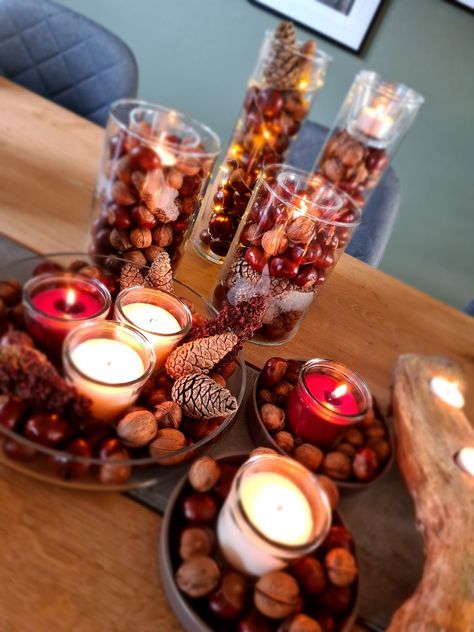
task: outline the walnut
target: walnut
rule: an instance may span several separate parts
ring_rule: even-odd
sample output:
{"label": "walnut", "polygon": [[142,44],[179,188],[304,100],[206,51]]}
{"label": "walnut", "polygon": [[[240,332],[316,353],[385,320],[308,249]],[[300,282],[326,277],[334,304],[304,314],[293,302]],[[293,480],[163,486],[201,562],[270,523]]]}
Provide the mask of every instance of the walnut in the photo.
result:
{"label": "walnut", "polygon": [[117,434],[126,446],[135,448],[147,445],[155,436],[157,432],[157,422],[154,415],[146,409],[129,412],[119,422],[117,426]]}
{"label": "walnut", "polygon": [[129,235],[127,231],[117,229],[113,228],[110,233],[110,242],[114,249],[120,251],[124,251],[128,250],[132,247],[132,243]]}
{"label": "walnut", "polygon": [[364,436],[362,432],[356,428],[350,428],[344,435],[344,440],[352,445],[357,448],[364,445]]}
{"label": "walnut", "polygon": [[353,167],[359,164],[363,160],[364,154],[364,150],[363,145],[357,142],[353,142],[349,141],[351,142],[344,143],[337,148],[336,157],[341,161],[344,166],[349,167]]}
{"label": "walnut", "polygon": [[158,423],[159,428],[169,428],[178,429],[182,421],[182,411],[180,405],[172,401],[164,401],[155,405],[154,417]]}
{"label": "walnut", "polygon": [[344,548],[334,548],[325,556],[325,564],[328,574],[329,580],[335,585],[341,587],[348,586],[353,583],[357,575],[357,567],[356,562],[352,554]]}
{"label": "walnut", "polygon": [[283,622],[278,628],[277,632],[323,632],[322,628],[316,620],[302,613],[293,616]]}
{"label": "walnut", "polygon": [[178,451],[186,447],[186,439],[183,433],[178,430],[170,428],[164,428],[157,431],[155,438],[149,446],[151,456],[156,457],[161,457],[171,452]]}
{"label": "walnut", "polygon": [[294,449],[293,458],[312,471],[316,471],[321,465],[324,456],[322,451],[317,447],[308,443],[303,443]]}
{"label": "walnut", "polygon": [[340,498],[339,491],[336,485],[331,479],[324,475],[318,475],[317,478],[319,484],[325,493],[329,501],[332,511],[337,507]]}
{"label": "walnut", "polygon": [[123,254],[123,258],[130,262],[135,264],[140,268],[146,266],[146,259],[144,255],[137,249],[133,248],[128,250]]}
{"label": "walnut", "polygon": [[150,229],[146,228],[135,228],[130,231],[130,239],[134,247],[141,249],[149,247],[152,243],[152,234]]}
{"label": "walnut", "polygon": [[147,262],[150,264],[155,260],[159,253],[163,252],[163,248],[157,245],[153,244],[152,245],[145,249],[144,252],[145,257]]}
{"label": "walnut", "polygon": [[163,248],[164,248],[172,244],[173,238],[173,228],[168,224],[160,224],[153,229],[152,234],[152,240],[154,244]]}
{"label": "walnut", "polygon": [[276,396],[271,390],[267,389],[260,389],[258,392],[257,396],[257,400],[260,406],[266,403],[275,404],[276,400]]}
{"label": "walnut", "polygon": [[295,444],[293,436],[288,432],[284,431],[280,431],[275,434],[273,438],[279,447],[279,448],[289,454],[293,451]]}
{"label": "walnut", "polygon": [[345,442],[340,443],[336,446],[335,451],[340,452],[347,455],[348,457],[352,459],[355,455],[357,450],[356,449],[352,444]]}
{"label": "walnut", "polygon": [[306,244],[310,242],[315,231],[315,224],[314,220],[306,216],[298,216],[291,221],[287,227],[287,235],[289,240],[296,243]]}
{"label": "walnut", "polygon": [[206,492],[212,489],[220,478],[220,468],[218,463],[211,457],[205,456],[199,458],[192,464],[188,474],[189,482],[194,489],[199,492]]}
{"label": "walnut", "polygon": [[379,420],[375,420],[371,425],[365,428],[365,434],[368,439],[374,439],[376,438],[381,439],[386,437],[386,431],[383,423]]}
{"label": "walnut", "polygon": [[278,453],[277,451],[271,448],[262,446],[260,447],[255,448],[249,453],[249,458],[260,455],[264,454],[268,454],[277,455]]}
{"label": "walnut", "polygon": [[284,252],[288,246],[288,239],[282,227],[279,227],[265,232],[262,237],[261,244],[265,252],[270,256],[278,255]]}
{"label": "walnut", "polygon": [[372,449],[375,453],[380,463],[382,463],[388,459],[391,453],[391,447],[388,441],[381,439],[376,438],[374,439],[370,439],[368,443],[368,447]]}
{"label": "walnut", "polygon": [[196,555],[183,563],[178,569],[176,575],[176,582],[181,591],[193,598],[201,598],[211,593],[218,585],[220,578],[220,569],[214,560],[207,556],[203,555]]}
{"label": "walnut", "polygon": [[322,162],[321,166],[321,170],[323,174],[333,182],[337,183],[343,178],[344,174],[344,168],[340,161],[336,158],[327,158]]}
{"label": "walnut", "polygon": [[260,409],[260,414],[264,425],[268,430],[272,432],[280,430],[284,427],[285,417],[284,411],[280,408],[272,404],[264,404]]}
{"label": "walnut", "polygon": [[181,534],[179,550],[179,554],[182,560],[185,561],[196,555],[210,555],[214,546],[214,534],[211,529],[203,527],[187,527]]}
{"label": "walnut", "polygon": [[322,472],[331,478],[338,480],[345,480],[349,479],[351,472],[351,459],[345,454],[338,452],[330,452],[324,457],[322,465]]}
{"label": "walnut", "polygon": [[124,182],[118,180],[113,183],[111,190],[111,194],[113,201],[122,206],[129,206],[133,204],[137,201],[135,193],[132,187]]}
{"label": "walnut", "polygon": [[258,579],[255,585],[254,594],[254,605],[261,613],[271,619],[279,619],[284,618],[294,613],[300,605],[300,599],[299,588],[295,579],[287,573],[280,571],[274,571],[264,575]]}

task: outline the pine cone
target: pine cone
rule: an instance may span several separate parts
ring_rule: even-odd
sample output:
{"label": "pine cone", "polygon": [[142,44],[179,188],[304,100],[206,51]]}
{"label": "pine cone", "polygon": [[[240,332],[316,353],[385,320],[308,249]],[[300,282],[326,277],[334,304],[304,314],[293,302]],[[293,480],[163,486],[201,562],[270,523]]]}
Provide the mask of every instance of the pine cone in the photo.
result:
{"label": "pine cone", "polygon": [[173,379],[177,379],[189,374],[196,374],[207,373],[224,357],[237,345],[239,341],[237,335],[233,333],[225,333],[202,338],[200,338],[184,344],[176,348],[168,357],[166,363],[166,369],[168,373]]}
{"label": "pine cone", "polygon": [[139,267],[133,263],[128,262],[124,265],[121,271],[120,282],[120,288],[121,290],[129,288],[133,286],[143,286],[144,282],[144,278],[140,272]]}
{"label": "pine cone", "polygon": [[261,277],[260,273],[253,269],[243,257],[239,257],[232,265],[227,278],[226,283],[227,287],[232,287],[237,282],[238,278],[242,278],[246,279],[251,283],[257,283]]}
{"label": "pine cone", "polygon": [[300,47],[300,52],[302,56],[300,59],[300,81],[310,82],[313,63],[312,59],[316,52],[316,42],[313,40],[308,40]]}
{"label": "pine cone", "polygon": [[170,258],[167,252],[163,251],[158,254],[151,265],[150,270],[144,281],[145,286],[158,290],[162,290],[175,294]]}
{"label": "pine cone", "polygon": [[272,46],[272,53],[270,58],[263,71],[264,78],[267,85],[279,89],[289,89],[296,88],[303,79],[309,79],[312,66],[312,62],[307,58],[314,55],[316,45],[313,40],[309,40],[302,45],[299,51],[296,39],[296,32],[293,23],[289,22],[282,22],[275,31],[271,46]]}
{"label": "pine cone", "polygon": [[191,374],[177,380],[173,386],[171,394],[172,399],[182,407],[184,414],[190,417],[201,419],[209,419],[221,416],[226,416],[237,411],[238,407],[236,398],[226,389],[220,386],[212,379],[204,375],[198,374]]}

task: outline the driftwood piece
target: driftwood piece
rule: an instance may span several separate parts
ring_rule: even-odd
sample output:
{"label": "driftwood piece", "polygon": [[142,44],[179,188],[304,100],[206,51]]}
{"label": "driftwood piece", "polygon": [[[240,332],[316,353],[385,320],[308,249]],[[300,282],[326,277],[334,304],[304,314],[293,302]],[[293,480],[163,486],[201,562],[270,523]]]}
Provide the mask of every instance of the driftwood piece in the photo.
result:
{"label": "driftwood piece", "polygon": [[463,412],[443,402],[430,391],[430,383],[433,376],[440,375],[463,384],[464,377],[459,366],[447,358],[413,355],[399,357],[394,372],[394,420],[397,439],[397,459],[400,470],[416,506],[417,525],[424,539],[426,561],[422,578],[414,594],[397,610],[388,628],[388,632],[474,632],[474,478],[461,471],[452,458],[461,447],[474,445],[474,430]]}

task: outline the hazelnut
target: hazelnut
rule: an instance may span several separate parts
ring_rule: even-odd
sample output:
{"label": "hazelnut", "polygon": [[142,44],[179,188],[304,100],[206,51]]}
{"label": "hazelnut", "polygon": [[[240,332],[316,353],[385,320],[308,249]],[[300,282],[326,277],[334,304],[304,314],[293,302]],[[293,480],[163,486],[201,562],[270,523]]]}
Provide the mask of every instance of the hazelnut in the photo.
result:
{"label": "hazelnut", "polygon": [[135,264],[136,266],[140,268],[145,266],[147,262],[145,257],[141,251],[137,249],[133,248],[128,250],[123,254],[123,258],[130,262]]}
{"label": "hazelnut", "polygon": [[287,453],[290,454],[294,448],[295,444],[293,436],[289,432],[283,431],[278,431],[273,437],[273,438],[279,447],[281,449]]}
{"label": "hazelnut", "polygon": [[178,430],[170,428],[164,428],[157,431],[155,438],[149,446],[151,456],[156,457],[162,457],[168,453],[178,451],[186,447],[186,439],[183,433]]}
{"label": "hazelnut", "polygon": [[336,446],[335,451],[342,453],[348,456],[348,457],[352,459],[357,451],[355,447],[349,443],[343,442]]}
{"label": "hazelnut", "polygon": [[330,452],[324,457],[322,465],[322,472],[331,478],[342,481],[349,479],[351,472],[351,459],[346,455],[339,452]]}
{"label": "hazelnut", "polygon": [[299,588],[295,579],[287,573],[280,571],[274,571],[264,575],[258,579],[255,585],[254,596],[254,605],[264,615],[271,619],[281,619],[293,614],[300,604]]}
{"label": "hazelnut", "polygon": [[386,437],[386,431],[383,423],[379,420],[375,420],[372,424],[364,429],[366,438],[369,439],[382,439]]}
{"label": "hazelnut", "polygon": [[272,256],[281,254],[288,248],[288,239],[282,227],[277,227],[265,232],[262,237],[261,241],[261,245],[267,255]]}
{"label": "hazelnut", "polygon": [[178,429],[182,421],[182,411],[180,405],[172,401],[164,401],[155,405],[154,417],[158,423],[159,428],[169,428]]}
{"label": "hazelnut", "polygon": [[214,545],[214,534],[211,529],[204,527],[187,527],[181,534],[179,550],[179,554],[182,560],[185,561],[196,555],[209,555],[213,549]]}
{"label": "hazelnut", "polygon": [[372,449],[375,453],[380,463],[385,462],[389,457],[391,453],[391,447],[388,441],[381,439],[370,439],[368,443],[368,447]]}
{"label": "hazelnut", "polygon": [[152,244],[152,245],[145,249],[144,252],[145,257],[148,263],[151,264],[162,251],[163,253],[163,248],[159,246]]}
{"label": "hazelnut", "polygon": [[322,628],[316,620],[302,613],[295,615],[283,622],[278,628],[277,632],[323,632]]}
{"label": "hazelnut", "polygon": [[349,586],[355,579],[357,575],[357,567],[355,559],[351,553],[344,548],[334,548],[325,556],[325,564],[328,574],[329,580],[335,585],[341,587]]}
{"label": "hazelnut", "polygon": [[327,496],[332,510],[333,510],[337,507],[340,498],[338,489],[335,483],[331,479],[324,475],[318,475],[317,478],[318,482]]}
{"label": "hazelnut", "polygon": [[316,471],[320,466],[323,460],[324,456],[322,451],[314,445],[307,443],[303,443],[294,449],[293,458],[312,471]]}
{"label": "hazelnut", "polygon": [[212,489],[218,481],[220,474],[220,468],[218,463],[212,457],[204,456],[197,459],[191,466],[188,474],[189,482],[194,489],[199,492],[206,492]]}
{"label": "hazelnut", "polygon": [[315,223],[311,218],[304,216],[297,216],[289,224],[287,228],[287,235],[289,240],[296,243],[301,243],[305,244],[311,241],[315,228]]}
{"label": "hazelnut", "polygon": [[220,386],[223,388],[226,388],[226,379],[220,374],[216,372],[211,372],[210,374],[209,372],[209,377],[213,380]]}
{"label": "hazelnut", "polygon": [[193,598],[201,598],[211,593],[217,587],[220,577],[220,571],[218,566],[214,560],[207,556],[203,555],[196,555],[182,564],[178,569],[176,575],[176,582],[181,591]]}
{"label": "hazelnut", "polygon": [[257,398],[259,405],[262,405],[266,403],[274,404],[276,401],[276,396],[273,392],[268,389],[260,389],[258,392]]}
{"label": "hazelnut", "polygon": [[300,585],[303,592],[308,595],[313,596],[320,594],[326,589],[326,576],[322,563],[314,557],[310,556],[306,556],[296,562],[296,563],[292,568],[294,574]]}
{"label": "hazelnut", "polygon": [[160,224],[152,230],[151,234],[153,243],[154,244],[163,248],[170,246],[173,240],[173,229],[170,225],[166,224]]}
{"label": "hazelnut", "polygon": [[157,422],[154,415],[147,410],[135,410],[127,414],[118,422],[117,429],[117,434],[126,446],[134,448],[145,446],[154,438],[157,432]]}
{"label": "hazelnut", "polygon": [[119,462],[129,460],[129,455],[127,451],[124,450],[115,452],[107,457],[107,462],[103,465],[99,466],[98,479],[102,484],[111,485],[123,485],[128,481],[132,473],[132,469],[130,465]]}
{"label": "hazelnut", "polygon": [[350,444],[357,448],[364,446],[364,436],[361,430],[359,430],[356,428],[350,428],[344,435],[344,440]]}
{"label": "hazelnut", "polygon": [[21,301],[22,293],[22,287],[20,283],[14,279],[8,279],[0,282],[0,299],[7,305],[5,306],[11,307],[17,304]]}
{"label": "hazelnut", "polygon": [[122,206],[130,206],[136,202],[136,196],[134,192],[133,188],[124,182],[120,181],[115,181],[112,186],[111,193],[113,201]]}
{"label": "hazelnut", "polygon": [[260,455],[264,454],[268,454],[277,455],[278,453],[277,451],[271,448],[261,446],[261,447],[254,448],[249,454],[249,458]]}
{"label": "hazelnut", "polygon": [[152,234],[150,228],[142,228],[138,227],[131,230],[130,233],[130,240],[133,246],[139,249],[148,248],[152,243]]}
{"label": "hazelnut", "polygon": [[277,401],[282,402],[282,403],[286,401],[294,386],[288,382],[284,381],[276,385],[273,390],[277,398]]}
{"label": "hazelnut", "polygon": [[280,430],[284,427],[285,418],[285,414],[283,410],[273,404],[264,404],[260,409],[260,414],[264,425],[268,430],[272,432]]}
{"label": "hazelnut", "polygon": [[379,465],[377,457],[374,450],[370,448],[363,448],[356,453],[352,466],[353,472],[356,478],[361,481],[367,482],[373,479],[376,475]]}

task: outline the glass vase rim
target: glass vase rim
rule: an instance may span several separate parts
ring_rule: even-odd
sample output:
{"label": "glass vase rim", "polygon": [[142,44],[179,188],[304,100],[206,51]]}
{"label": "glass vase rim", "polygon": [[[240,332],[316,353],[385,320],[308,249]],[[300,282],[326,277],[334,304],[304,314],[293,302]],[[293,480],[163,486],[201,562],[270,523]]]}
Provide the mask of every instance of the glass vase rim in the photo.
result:
{"label": "glass vase rim", "polygon": [[[264,454],[251,456],[241,465],[235,476],[232,487],[234,488],[236,496],[236,505],[244,521],[244,525],[252,533],[267,544],[278,549],[293,553],[301,553],[302,555],[314,549],[323,542],[331,525],[332,511],[327,495],[322,487],[319,483],[315,474],[302,464],[296,460],[282,454]],[[257,528],[249,517],[241,501],[240,487],[246,468],[263,461],[277,461],[281,463],[285,462],[288,466],[311,479],[314,488],[318,490],[318,496],[326,511],[326,518],[320,533],[316,535],[312,534],[308,542],[296,545],[283,543],[269,538]]]}
{"label": "glass vase rim", "polygon": [[[305,362],[301,367],[298,379],[298,383],[302,386],[304,394],[325,411],[340,418],[354,422],[361,420],[373,406],[373,399],[369,388],[366,382],[360,374],[340,362],[326,358],[315,358]],[[314,395],[307,386],[305,379],[308,369],[317,367],[326,367],[339,372],[340,376],[349,382],[358,389],[362,396],[364,403],[364,407],[359,413],[353,414],[342,413],[329,406]]]}
{"label": "glass vase rim", "polygon": [[[77,327],[70,331],[63,342],[62,355],[64,366],[70,365],[77,374],[84,379],[97,385],[104,386],[108,388],[118,388],[129,387],[141,382],[147,381],[152,375],[155,363],[155,352],[149,340],[138,330],[130,325],[113,320],[107,320],[95,322],[85,323]],[[148,360],[146,368],[144,363],[144,371],[140,377],[124,382],[116,382],[112,383],[103,381],[90,376],[77,367],[71,356],[69,348],[74,337],[82,333],[86,330],[96,327],[102,327],[111,332],[119,330],[125,331],[129,335],[138,339],[140,343],[146,350]],[[117,338],[111,337],[106,338],[114,340]],[[96,336],[103,338],[104,331],[101,336]]]}
{"label": "glass vase rim", "polygon": [[122,98],[116,100],[110,105],[109,116],[121,130],[139,141],[148,145],[154,143],[150,138],[132,129],[116,115],[116,109],[122,105],[134,105],[135,108],[140,108],[169,114],[173,113],[195,131],[202,130],[208,134],[215,147],[198,151],[183,151],[177,143],[166,141],[160,141],[160,146],[174,153],[191,157],[210,158],[214,158],[218,156],[222,148],[220,138],[216,132],[207,125],[189,115],[172,108],[171,108],[145,100],[129,98]]}
{"label": "glass vase rim", "polygon": [[[360,70],[357,74],[354,80],[354,86],[360,82],[369,84],[384,96],[392,101],[400,104],[415,105],[419,107],[425,102],[425,97],[414,89],[402,82],[385,79],[381,74],[375,71],[367,70]],[[402,89],[404,93],[400,94],[393,90]]]}
{"label": "glass vase rim", "polygon": [[[51,321],[60,323],[69,322],[73,322],[79,325],[88,321],[94,321],[107,314],[111,307],[112,303],[112,297],[110,291],[100,280],[80,274],[80,272],[60,271],[55,271],[45,272],[32,277],[25,282],[23,286],[23,301],[32,312]],[[53,281],[59,277],[65,280],[68,278],[78,280],[84,284],[93,286],[101,295],[104,300],[104,304],[98,312],[91,316],[86,316],[78,318],[68,318],[47,314],[32,303],[32,291],[38,282],[45,282],[50,279]]]}
{"label": "glass vase rim", "polygon": [[[304,53],[297,49],[295,50],[290,46],[286,44],[282,44],[283,48],[292,50],[290,51],[299,57],[310,60],[314,63],[316,60],[318,63],[318,67],[323,67],[327,68],[333,61],[333,56],[325,51],[319,48],[318,44],[315,39],[316,45],[316,49],[313,55],[309,55]],[[265,37],[270,39],[274,39],[276,29],[267,29],[265,32]],[[303,40],[296,40],[297,45],[301,45],[305,43]]]}
{"label": "glass vase rim", "polygon": [[[275,163],[264,166],[261,172],[258,176],[259,181],[264,185],[267,190],[284,204],[292,208],[301,216],[307,217],[316,223],[318,222],[337,227],[356,228],[360,224],[362,217],[362,211],[360,207],[349,194],[340,187],[334,184],[327,179],[317,174],[294,167],[285,163]],[[352,209],[356,212],[356,217],[354,221],[348,222],[322,217],[315,216],[308,211],[303,210],[291,201],[285,200],[265,178],[265,175],[273,169],[278,169],[278,175],[285,172],[292,174],[304,176],[309,179],[317,179],[324,180],[323,185],[329,189],[343,200],[348,200]],[[277,183],[282,187],[294,198],[298,198],[306,204],[315,208],[324,208],[324,206],[316,202],[312,202],[292,191],[285,184]]]}
{"label": "glass vase rim", "polygon": [[[188,306],[180,299],[175,295],[170,292],[153,288],[149,288],[137,285],[126,288],[120,291],[115,300],[114,307],[119,313],[121,317],[125,320],[124,324],[140,331],[144,331],[148,334],[166,338],[173,338],[179,336],[182,338],[188,334],[192,325],[192,314]],[[161,333],[149,330],[143,327],[139,327],[123,312],[122,303],[124,297],[128,296],[134,290],[139,290],[158,294],[161,293],[179,303],[184,309],[187,319],[186,325],[177,332],[169,333]],[[139,302],[148,302],[146,301],[136,301]]]}

